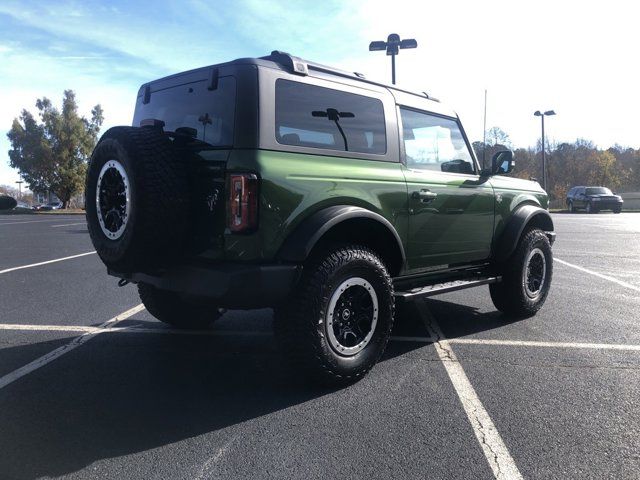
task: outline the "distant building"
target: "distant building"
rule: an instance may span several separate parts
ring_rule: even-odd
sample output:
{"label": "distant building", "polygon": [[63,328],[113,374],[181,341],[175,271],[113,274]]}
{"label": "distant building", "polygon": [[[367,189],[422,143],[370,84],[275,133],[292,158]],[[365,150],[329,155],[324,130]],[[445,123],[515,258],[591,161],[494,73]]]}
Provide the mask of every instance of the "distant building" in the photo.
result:
{"label": "distant building", "polygon": [[37,191],[37,190],[33,192],[33,198],[34,204],[46,204],[54,202],[60,202],[59,198],[51,191]]}
{"label": "distant building", "polygon": [[624,193],[620,193],[624,201],[623,209],[640,209],[640,192],[628,192]]}

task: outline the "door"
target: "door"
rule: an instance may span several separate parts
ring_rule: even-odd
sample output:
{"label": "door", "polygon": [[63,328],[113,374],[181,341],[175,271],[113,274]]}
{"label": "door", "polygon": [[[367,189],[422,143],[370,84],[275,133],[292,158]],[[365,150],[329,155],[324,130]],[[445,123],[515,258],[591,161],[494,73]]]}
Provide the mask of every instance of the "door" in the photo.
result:
{"label": "door", "polygon": [[404,171],[408,189],[409,222],[407,244],[407,258],[409,270],[415,272],[443,268],[459,264],[466,264],[489,259],[494,226],[494,196],[493,189],[486,177],[481,177],[457,119],[450,118],[402,107],[400,111],[403,139]]}
{"label": "door", "polygon": [[575,197],[576,200],[574,204],[576,208],[586,208],[587,201],[586,192],[585,194],[586,190],[583,186],[577,190]]}

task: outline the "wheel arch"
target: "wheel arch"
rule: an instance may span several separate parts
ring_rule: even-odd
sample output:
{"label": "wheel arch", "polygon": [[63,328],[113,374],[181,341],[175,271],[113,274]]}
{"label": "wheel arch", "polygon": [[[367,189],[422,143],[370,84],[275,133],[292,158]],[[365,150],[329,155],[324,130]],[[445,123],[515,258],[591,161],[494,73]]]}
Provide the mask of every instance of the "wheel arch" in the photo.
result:
{"label": "wheel arch", "polygon": [[361,207],[342,205],[329,207],[316,212],[302,222],[285,241],[277,255],[278,260],[289,262],[304,262],[314,251],[329,243],[346,240],[351,243],[357,243],[369,247],[379,254],[389,270],[390,276],[396,276],[402,271],[406,262],[406,256],[400,236],[392,224],[381,215]]}
{"label": "wheel arch", "polygon": [[494,257],[496,261],[502,262],[508,259],[515,250],[524,231],[530,228],[539,228],[546,232],[553,232],[554,228],[553,221],[548,211],[536,205],[526,204],[516,208],[500,237],[496,243],[496,247]]}

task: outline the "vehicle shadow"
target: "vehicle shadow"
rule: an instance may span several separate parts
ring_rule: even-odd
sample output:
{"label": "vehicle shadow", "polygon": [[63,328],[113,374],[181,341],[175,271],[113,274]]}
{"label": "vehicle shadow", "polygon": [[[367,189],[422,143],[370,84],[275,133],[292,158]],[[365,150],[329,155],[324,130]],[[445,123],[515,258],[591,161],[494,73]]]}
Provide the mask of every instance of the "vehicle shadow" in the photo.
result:
{"label": "vehicle shadow", "polygon": [[490,330],[503,327],[507,325],[521,320],[510,318],[496,310],[489,312],[482,312],[478,308],[462,304],[449,302],[431,298],[425,301],[427,307],[430,313],[437,322],[442,332],[446,338],[456,338],[463,337]]}
{"label": "vehicle shadow", "polygon": [[[339,392],[295,380],[271,335],[201,336],[158,334],[113,333],[100,335],[81,347],[0,390],[0,470],[2,478],[29,479],[69,475],[104,459],[111,459],[157,449],[202,435],[219,435],[222,442],[230,433],[224,429]],[[424,342],[391,342],[380,366],[372,371],[369,377],[351,389],[363,389],[353,395],[369,395],[398,373],[389,368],[406,369],[409,365],[399,362],[386,362],[430,345]],[[430,299],[428,308],[448,316],[447,329],[463,335],[499,325],[493,315],[482,315],[473,309]],[[426,336],[424,326],[411,306],[400,309],[395,335]],[[9,349],[22,349],[26,346],[16,346]]]}

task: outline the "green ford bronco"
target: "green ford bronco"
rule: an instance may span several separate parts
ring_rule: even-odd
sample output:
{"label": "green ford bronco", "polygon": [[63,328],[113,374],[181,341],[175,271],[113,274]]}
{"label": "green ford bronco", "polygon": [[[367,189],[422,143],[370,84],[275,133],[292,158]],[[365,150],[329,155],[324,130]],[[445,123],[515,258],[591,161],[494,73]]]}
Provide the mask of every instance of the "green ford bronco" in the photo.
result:
{"label": "green ford bronco", "polygon": [[485,284],[497,309],[510,316],[523,317],[535,314],[548,296],[552,275],[553,222],[547,211],[548,197],[537,183],[509,177],[514,165],[511,151],[499,152],[486,169],[480,167],[456,113],[425,93],[411,92],[365,79],[362,75],[341,71],[275,51],[263,58],[247,58],[177,74],[142,85],[139,91],[132,126],[113,127],[104,134],[92,154],[86,182],[86,212],[91,239],[109,274],[136,284],[146,309],[160,320],[181,328],[205,328],[227,308],[244,309],[274,307],[274,332],[291,364],[332,383],[347,383],[363,377],[382,355],[393,327],[395,303]]}

